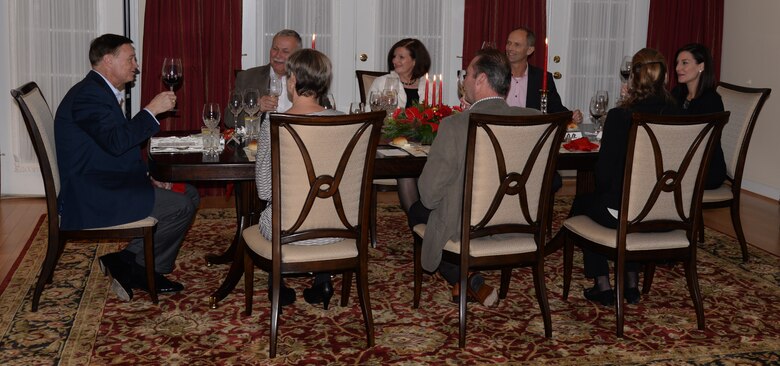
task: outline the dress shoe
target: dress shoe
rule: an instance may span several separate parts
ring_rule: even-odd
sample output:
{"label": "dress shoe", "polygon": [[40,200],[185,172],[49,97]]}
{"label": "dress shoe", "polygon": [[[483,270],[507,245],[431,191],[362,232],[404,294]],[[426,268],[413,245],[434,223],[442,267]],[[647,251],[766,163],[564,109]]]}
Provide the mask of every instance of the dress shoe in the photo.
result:
{"label": "dress shoe", "polygon": [[324,311],[328,309],[329,303],[334,293],[332,281],[328,280],[316,284],[309,288],[303,290],[303,294],[305,301],[310,304],[315,305],[323,302]]}
{"label": "dress shoe", "polygon": [[131,267],[119,259],[118,253],[112,253],[100,257],[98,261],[101,271],[106,275],[110,276],[112,280],[111,289],[117,296],[121,300],[126,302],[131,300],[133,296],[131,276],[130,278]]}
{"label": "dress shoe", "polygon": [[605,306],[611,306],[614,304],[615,296],[614,292],[611,288],[603,291],[599,290],[595,287],[584,290],[584,297],[591,301],[598,302]]}
{"label": "dress shoe", "polygon": [[468,277],[469,288],[468,291],[468,296],[472,297],[486,307],[495,307],[498,303],[498,295],[496,289],[484,283],[484,279],[479,273],[475,273]]}
{"label": "dress shoe", "polygon": [[[294,303],[296,299],[296,295],[294,289],[287,287],[283,281],[280,288],[279,303],[280,306],[285,306],[290,305]],[[272,302],[272,290],[270,286],[268,288],[268,300]]]}
{"label": "dress shoe", "polygon": [[631,288],[626,288],[624,291],[624,297],[627,303],[631,304],[635,304],[639,303],[641,297],[640,292],[637,287],[633,287]]}
{"label": "dress shoe", "polygon": [[[167,278],[163,275],[155,272],[155,285],[157,293],[166,293],[179,292],[183,290],[184,288],[183,284],[171,280]],[[136,273],[134,276],[133,287],[144,291],[149,292],[147,281],[145,273],[143,274]]]}

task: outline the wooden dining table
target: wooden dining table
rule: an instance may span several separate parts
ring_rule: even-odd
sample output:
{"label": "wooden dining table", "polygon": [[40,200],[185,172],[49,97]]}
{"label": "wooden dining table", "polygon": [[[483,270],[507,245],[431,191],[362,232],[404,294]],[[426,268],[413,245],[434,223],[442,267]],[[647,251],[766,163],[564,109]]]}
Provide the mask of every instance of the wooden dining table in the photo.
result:
{"label": "wooden dining table", "polygon": [[[213,155],[198,153],[149,153],[148,158],[150,173],[155,180],[169,182],[222,182],[235,184],[236,222],[236,231],[232,241],[223,253],[206,255],[206,265],[229,264],[230,268],[220,287],[213,292],[209,299],[209,305],[213,308],[233,290],[243,275],[243,246],[239,245],[242,231],[246,228],[257,223],[260,213],[266,204],[257,197],[255,182],[255,163],[244,148],[230,141],[220,153]],[[398,148],[388,145],[379,145],[374,167],[374,178],[393,178],[416,177],[420,175],[427,160],[426,156],[414,156],[407,154],[400,156],[385,156],[382,150],[393,150]],[[577,170],[577,193],[593,191],[593,174],[597,153],[593,152],[562,152],[558,157],[557,166],[558,170]]]}

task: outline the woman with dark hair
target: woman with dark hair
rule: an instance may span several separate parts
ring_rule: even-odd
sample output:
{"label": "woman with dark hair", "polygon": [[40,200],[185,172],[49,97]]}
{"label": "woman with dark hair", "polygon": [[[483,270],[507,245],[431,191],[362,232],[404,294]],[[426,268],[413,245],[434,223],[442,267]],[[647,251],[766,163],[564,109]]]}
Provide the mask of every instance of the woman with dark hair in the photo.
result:
{"label": "woman with dark hair", "polygon": [[[344,113],[331,109],[325,109],[319,102],[320,98],[328,94],[332,78],[332,67],[331,62],[327,56],[320,52],[312,49],[300,49],[289,56],[286,62],[287,95],[293,106],[284,113],[304,115],[339,115]],[[270,136],[270,122],[267,117],[261,128],[258,145],[266,148],[258,148],[256,155],[256,185],[259,198],[267,202],[265,209],[260,213],[259,227],[262,234],[268,241],[272,240],[272,212],[271,208],[272,186]],[[315,275],[312,287],[303,291],[304,299],[311,304],[317,304],[322,303],[326,311],[334,291],[332,285],[330,273],[323,272]],[[287,286],[282,281],[282,288],[280,294],[280,305],[289,305],[295,301],[295,291]],[[342,240],[341,238],[320,238],[295,242],[294,245],[319,245],[328,244]],[[270,287],[271,280],[269,275],[269,299],[271,295]]]}
{"label": "woman with dark hair", "polygon": [[[667,70],[663,55],[655,49],[644,48],[633,55],[631,73],[628,80],[627,93],[618,105],[608,112],[604,125],[603,136],[595,169],[595,193],[576,196],[572,206],[571,216],[586,215],[600,225],[611,228],[617,228],[618,220],[618,210],[621,206],[621,200],[628,135],[632,121],[632,113],[636,112],[658,114],[679,114],[676,104],[665,87]],[[589,300],[598,302],[608,307],[613,304],[615,295],[609,280],[609,264],[606,256],[583,249],[584,269],[586,278],[594,278],[594,287],[584,290],[584,296]],[[624,297],[629,304],[636,304],[640,298],[638,287],[638,263],[627,261]]]}
{"label": "woman with dark hair", "polygon": [[394,89],[398,91],[398,107],[410,107],[415,103],[422,103],[424,98],[420,91],[424,93],[425,77],[429,70],[431,65],[430,55],[422,42],[416,39],[408,38],[399,41],[392,46],[387,57],[389,74],[375,79],[369,91],[381,91],[385,89]]}
{"label": "woman with dark hair", "polygon": [[[725,111],[721,97],[715,89],[717,85],[714,74],[712,57],[709,51],[703,44],[691,43],[680,48],[676,54],[676,71],[678,84],[671,92],[684,114],[707,114]],[[720,141],[717,141],[710,161],[704,186],[705,189],[715,189],[722,185],[727,176],[726,163]]]}

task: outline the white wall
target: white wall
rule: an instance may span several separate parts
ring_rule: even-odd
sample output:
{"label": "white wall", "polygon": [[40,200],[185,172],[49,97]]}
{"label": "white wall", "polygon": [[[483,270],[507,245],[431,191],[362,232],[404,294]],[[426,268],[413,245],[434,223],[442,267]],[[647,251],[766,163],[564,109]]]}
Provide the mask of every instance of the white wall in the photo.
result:
{"label": "white wall", "polygon": [[778,144],[780,140],[780,123],[776,120],[780,112],[780,73],[777,66],[780,59],[780,23],[776,20],[780,12],[780,0],[752,0],[748,2],[741,0],[725,0],[723,41],[721,71],[720,79],[725,82],[744,86],[770,88],[772,92],[760,114],[751,141],[744,174],[743,187],[745,189],[776,200],[780,200],[780,168]]}

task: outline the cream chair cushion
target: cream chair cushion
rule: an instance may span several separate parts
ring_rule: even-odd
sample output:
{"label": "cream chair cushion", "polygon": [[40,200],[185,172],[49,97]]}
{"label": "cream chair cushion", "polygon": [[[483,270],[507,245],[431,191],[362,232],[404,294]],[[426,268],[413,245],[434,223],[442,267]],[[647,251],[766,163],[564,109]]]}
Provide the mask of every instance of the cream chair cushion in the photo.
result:
{"label": "cream chair cushion", "polygon": [[719,187],[715,189],[709,190],[704,190],[702,198],[703,203],[718,202],[727,201],[733,199],[733,194],[731,185],[724,184]]}
{"label": "cream chair cushion", "polygon": [[[536,243],[532,234],[511,233],[507,234],[501,234],[478,238],[470,241],[470,256],[475,257],[480,257],[517,254],[533,252],[536,250]],[[450,240],[445,245],[444,250],[454,253],[460,254],[461,243]],[[421,237],[425,236],[426,224],[418,224],[412,230]]]}
{"label": "cream chair cushion", "polygon": [[[664,249],[683,248],[689,246],[689,241],[684,230],[675,230],[666,232],[638,233],[631,233],[626,236],[626,250],[631,251],[653,250]],[[564,223],[565,227],[575,234],[592,242],[611,248],[616,248],[617,236],[617,230],[604,227],[600,225],[585,215],[580,215],[567,219]]]}
{"label": "cream chair cushion", "polygon": [[[282,245],[282,263],[295,263],[354,258],[358,256],[357,242],[353,239],[346,239],[331,244],[319,245],[302,245],[290,244]],[[272,260],[272,242],[264,238],[261,233],[258,224],[243,230],[242,235],[249,249],[266,259]]]}
{"label": "cream chair cushion", "polygon": [[153,217],[149,217],[133,222],[118,225],[107,227],[96,228],[86,229],[89,230],[117,230],[126,229],[147,227],[151,227],[157,224],[158,220]]}

